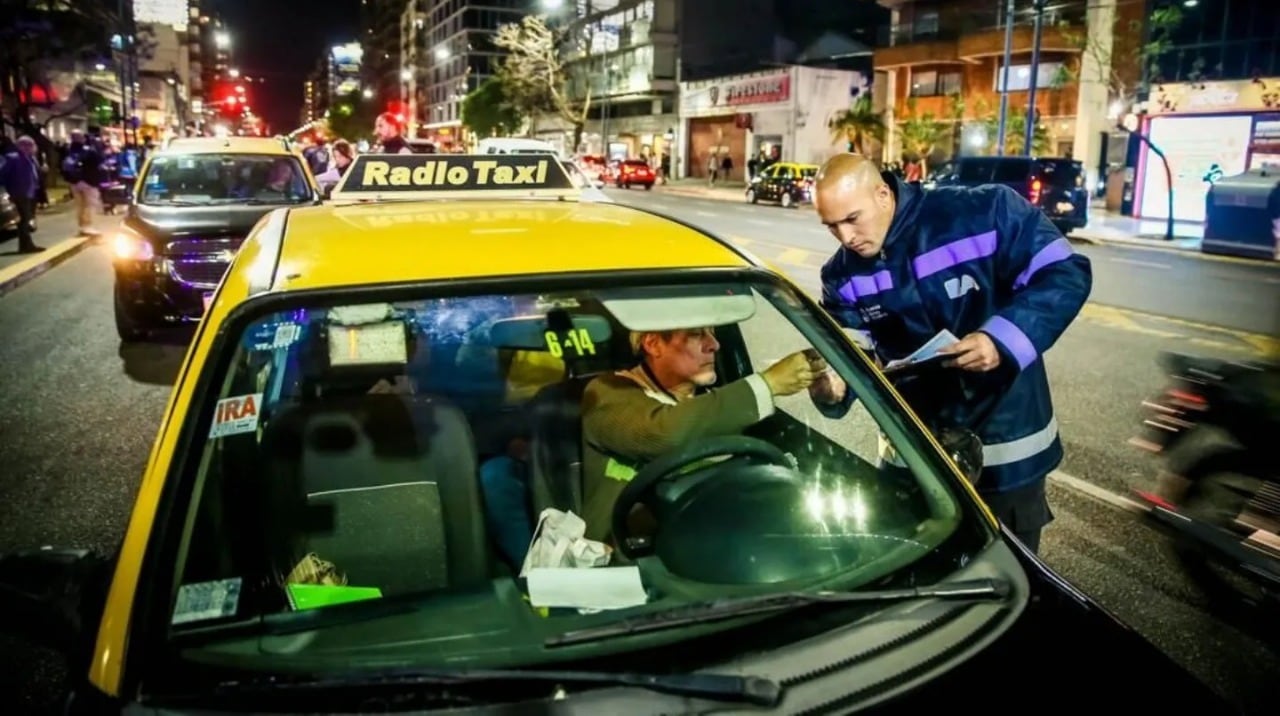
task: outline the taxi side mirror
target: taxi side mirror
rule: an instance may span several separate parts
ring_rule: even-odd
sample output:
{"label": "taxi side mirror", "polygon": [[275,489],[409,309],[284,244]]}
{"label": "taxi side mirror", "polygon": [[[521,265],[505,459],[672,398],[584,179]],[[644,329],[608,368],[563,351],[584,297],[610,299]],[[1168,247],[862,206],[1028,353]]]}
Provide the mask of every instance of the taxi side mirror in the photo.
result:
{"label": "taxi side mirror", "polygon": [[73,654],[86,647],[95,637],[111,573],[111,562],[87,550],[46,548],[0,556],[0,632],[23,638],[31,643],[52,648],[64,654]]}
{"label": "taxi side mirror", "polygon": [[939,431],[934,435],[947,453],[960,469],[965,478],[972,484],[976,485],[984,468],[983,447],[981,440],[974,432],[961,428],[946,428]]}

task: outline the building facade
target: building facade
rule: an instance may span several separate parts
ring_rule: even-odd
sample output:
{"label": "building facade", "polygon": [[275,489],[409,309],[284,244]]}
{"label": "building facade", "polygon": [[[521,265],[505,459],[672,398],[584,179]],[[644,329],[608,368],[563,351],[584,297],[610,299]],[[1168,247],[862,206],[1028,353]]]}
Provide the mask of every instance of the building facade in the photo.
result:
{"label": "building facade", "polygon": [[461,104],[467,94],[496,73],[500,67],[505,53],[493,44],[499,26],[519,22],[527,13],[530,3],[524,0],[414,0],[405,10],[398,24],[404,61],[400,71],[399,95],[408,111],[409,136],[428,139],[447,151],[465,145],[461,119]]}
{"label": "building facade", "polygon": [[[884,158],[891,162],[902,158],[900,125],[906,118],[930,116],[953,127],[948,141],[940,142],[931,158],[936,161],[957,153],[996,154],[996,137],[986,130],[998,114],[1003,92],[1005,20],[1004,3],[985,0],[878,0],[890,13],[889,25],[883,29],[873,59],[875,75],[888,130],[884,147]],[[1047,140],[1035,153],[1050,156],[1081,156],[1076,147],[1077,133],[1078,70],[1088,10],[1087,0],[1064,0],[1046,4],[1036,80],[1036,109]],[[1007,96],[1009,115],[1027,116],[1033,42],[1033,0],[1016,0]]]}
{"label": "building facade", "polygon": [[573,128],[560,117],[540,119],[538,136],[562,148],[565,153],[609,154],[613,158],[661,156],[671,151],[677,120],[675,109],[678,93],[679,47],[677,30],[680,10],[679,0],[574,0],[548,16],[548,21],[570,37],[563,59],[567,76],[566,95],[578,106],[591,97],[580,146],[573,147]]}
{"label": "building facade", "polygon": [[680,88],[678,152],[672,165],[678,176],[706,177],[711,159],[728,156],[734,165],[727,180],[743,181],[748,159],[761,153],[783,161],[818,164],[844,148],[844,141],[832,135],[829,123],[837,114],[848,109],[854,98],[867,89],[868,79],[864,74],[849,70],[792,66],[747,74],[683,83]]}

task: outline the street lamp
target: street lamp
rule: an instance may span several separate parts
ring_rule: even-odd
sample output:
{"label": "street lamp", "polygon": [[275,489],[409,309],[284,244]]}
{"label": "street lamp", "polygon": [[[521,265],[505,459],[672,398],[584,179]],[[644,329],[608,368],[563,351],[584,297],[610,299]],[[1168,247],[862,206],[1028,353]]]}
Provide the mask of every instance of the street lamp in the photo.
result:
{"label": "street lamp", "polygon": [[216,49],[225,49],[229,48],[231,41],[230,34],[222,30],[215,33],[214,37]]}
{"label": "street lamp", "polygon": [[554,12],[563,8],[564,4],[563,0],[541,0],[540,5],[545,11]]}
{"label": "street lamp", "polygon": [[443,61],[448,59],[451,53],[448,47],[444,46],[436,47],[434,54],[437,60]]}
{"label": "street lamp", "polygon": [[236,68],[232,68],[227,72],[231,78],[240,78],[240,71]]}
{"label": "street lamp", "polygon": [[413,78],[413,74],[408,68],[402,70],[400,74],[401,80],[405,82],[409,82]]}

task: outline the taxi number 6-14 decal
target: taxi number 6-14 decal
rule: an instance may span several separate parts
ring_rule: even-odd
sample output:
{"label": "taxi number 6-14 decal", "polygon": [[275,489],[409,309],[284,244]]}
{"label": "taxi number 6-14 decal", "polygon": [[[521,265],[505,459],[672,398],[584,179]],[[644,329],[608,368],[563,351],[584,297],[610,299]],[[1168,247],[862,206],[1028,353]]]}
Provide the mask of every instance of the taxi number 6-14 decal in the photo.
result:
{"label": "taxi number 6-14 decal", "polygon": [[574,329],[566,333],[563,339],[554,331],[549,330],[544,333],[548,349],[554,357],[559,358],[563,356],[566,349],[571,349],[577,356],[596,355],[596,350],[586,328]]}

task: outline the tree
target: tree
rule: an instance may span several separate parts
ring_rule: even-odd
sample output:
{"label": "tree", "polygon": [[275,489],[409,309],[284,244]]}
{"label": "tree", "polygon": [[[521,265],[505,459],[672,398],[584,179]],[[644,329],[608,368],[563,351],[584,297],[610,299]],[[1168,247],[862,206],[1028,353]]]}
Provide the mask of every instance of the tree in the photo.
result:
{"label": "tree", "polygon": [[847,150],[866,155],[866,140],[870,138],[883,143],[886,132],[886,128],[883,113],[874,111],[870,94],[866,92],[854,100],[850,108],[838,113],[827,122],[834,141],[844,140],[847,144]]}
{"label": "tree", "polygon": [[359,91],[353,91],[339,96],[328,109],[327,122],[332,136],[344,138],[353,141],[363,137],[371,136],[378,112],[376,104],[372,101],[364,99]]}
{"label": "tree", "polygon": [[930,112],[918,113],[915,98],[908,98],[907,103],[907,110],[899,127],[899,140],[904,157],[917,159],[920,163],[922,176],[927,176],[927,162],[942,141],[950,136],[954,128],[948,123],[941,121]]}
{"label": "tree", "polygon": [[[1106,88],[1108,97],[1108,117],[1115,121],[1117,129],[1131,133],[1161,159],[1166,174],[1168,201],[1165,240],[1174,239],[1174,204],[1172,172],[1164,152],[1135,126],[1127,128],[1121,121],[1134,108],[1139,100],[1149,95],[1151,84],[1162,81],[1161,59],[1171,49],[1173,32],[1183,23],[1184,13],[1177,5],[1154,9],[1144,22],[1135,20],[1127,24],[1128,36],[1144,38],[1141,42],[1117,50],[1115,40],[1125,33],[1117,26],[1121,19],[1115,18],[1108,33],[1064,31],[1062,35],[1081,49],[1082,61],[1069,70],[1077,82],[1100,84]],[[1204,60],[1198,57],[1193,63],[1189,79],[1196,82],[1203,77]],[[1166,102],[1162,108],[1167,111],[1175,109]]]}
{"label": "tree", "polygon": [[[1016,156],[1024,153],[1025,135],[1027,113],[1025,106],[1019,109],[1010,108],[1006,116],[1005,141],[1003,152],[1004,156]],[[986,102],[980,102],[976,108],[977,120],[985,127],[987,134],[990,138],[993,149],[998,142],[998,131],[999,117]],[[1039,121],[1039,115],[1037,111],[1031,155],[1044,155],[1050,151],[1050,139],[1047,125]]]}
{"label": "tree", "polygon": [[115,4],[96,0],[5,0],[0,6],[0,129],[10,125],[18,132],[42,138],[42,124],[35,122],[33,110],[68,102],[71,106],[58,117],[81,110],[87,102],[87,94],[82,82],[71,89],[70,96],[56,97],[51,82],[52,73],[60,64],[109,62],[112,56],[111,39],[112,34],[128,36],[124,20],[108,8]]}
{"label": "tree", "polygon": [[560,117],[573,127],[573,146],[575,150],[580,145],[591,102],[591,92],[589,87],[582,100],[573,100],[567,91],[567,74],[561,51],[574,41],[567,36],[552,31],[539,16],[529,15],[518,22],[501,26],[492,42],[508,52],[498,73],[510,106],[520,114],[529,118],[534,129],[538,118],[541,114],[551,114]]}
{"label": "tree", "polygon": [[506,95],[504,82],[498,77],[491,77],[466,96],[461,107],[462,121],[472,132],[481,137],[508,135],[518,132],[525,119]]}

